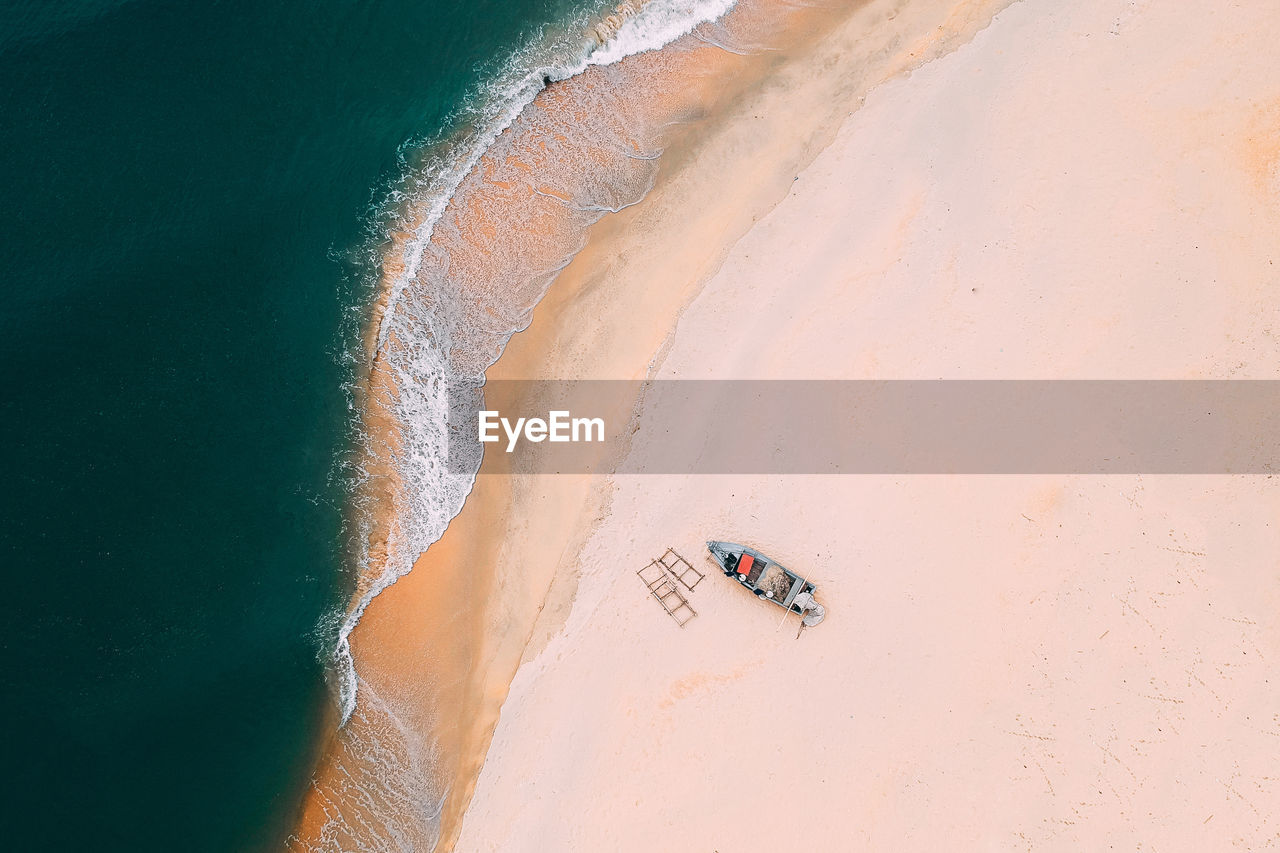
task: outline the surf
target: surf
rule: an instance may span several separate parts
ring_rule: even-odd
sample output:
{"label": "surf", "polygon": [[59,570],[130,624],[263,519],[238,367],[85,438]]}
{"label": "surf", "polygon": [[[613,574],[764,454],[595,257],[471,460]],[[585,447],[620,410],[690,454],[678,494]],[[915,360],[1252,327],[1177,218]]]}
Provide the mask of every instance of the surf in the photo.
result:
{"label": "surf", "polygon": [[492,287],[494,275],[481,282],[458,261],[477,235],[465,233],[458,208],[484,191],[483,160],[522,117],[528,122],[538,96],[550,87],[637,54],[659,50],[729,12],[736,0],[652,0],[623,3],[606,16],[579,15],[560,28],[544,27],[504,61],[449,124],[462,129],[451,138],[430,138],[406,155],[406,174],[399,187],[388,195],[386,207],[398,210],[390,224],[373,326],[372,361],[392,379],[380,403],[400,435],[393,449],[373,430],[362,435],[366,456],[393,455],[394,519],[382,522],[383,536],[374,533],[380,523],[367,517],[359,520],[356,593],[338,628],[332,664],[342,724],[354,713],[359,690],[349,637],[373,599],[410,571],[416,558],[438,540],[469,494],[481,461],[478,454],[450,472],[445,462],[448,452],[446,387],[461,381],[481,386],[485,370],[497,360],[510,337],[527,326],[533,309],[559,272],[582,246],[585,230],[601,216],[638,202],[652,185],[659,151],[642,149],[619,128],[610,128],[629,149],[614,174],[590,176],[571,192],[554,195],[544,181],[533,187],[538,198],[566,207],[570,220],[542,245],[525,245],[521,258],[506,257],[505,277],[521,280],[501,294]]}

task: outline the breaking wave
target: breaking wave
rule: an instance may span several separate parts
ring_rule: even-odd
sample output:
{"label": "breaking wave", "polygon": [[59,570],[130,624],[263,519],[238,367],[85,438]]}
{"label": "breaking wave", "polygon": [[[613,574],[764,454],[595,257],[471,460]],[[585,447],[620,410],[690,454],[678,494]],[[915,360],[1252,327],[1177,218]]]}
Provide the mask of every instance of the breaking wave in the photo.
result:
{"label": "breaking wave", "polygon": [[[385,536],[386,552],[369,553],[373,520],[359,519],[359,571],[353,603],[336,627],[333,675],[344,726],[356,709],[358,681],[348,637],[373,599],[410,571],[418,555],[439,539],[470,493],[481,458],[468,459],[470,474],[452,474],[446,466],[448,386],[463,382],[477,387],[512,335],[528,326],[533,308],[585,240],[585,229],[605,213],[637,203],[654,183],[657,154],[609,103],[609,67],[629,56],[660,49],[725,15],[737,0],[627,0],[606,17],[584,15],[555,31],[545,27],[498,67],[453,123],[451,135],[414,145],[406,152],[403,184],[389,195],[391,246],[382,259],[382,305],[374,342],[375,357],[389,375],[394,391],[373,402],[384,407],[399,432],[392,441],[366,431],[366,457],[390,459],[397,480],[395,515]],[[542,143],[537,151],[514,151],[512,127],[527,123]],[[565,80],[580,84],[561,98],[553,94]]]}

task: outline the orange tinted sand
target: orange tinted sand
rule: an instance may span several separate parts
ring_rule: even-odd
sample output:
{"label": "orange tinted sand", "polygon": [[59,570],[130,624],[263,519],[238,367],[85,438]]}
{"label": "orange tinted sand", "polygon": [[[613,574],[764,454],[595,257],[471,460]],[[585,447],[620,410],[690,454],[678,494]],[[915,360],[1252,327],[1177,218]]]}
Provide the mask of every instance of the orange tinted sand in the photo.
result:
{"label": "orange tinted sand", "polygon": [[[602,482],[609,505],[573,561],[575,596],[546,602],[568,618],[531,648],[511,685],[457,843],[458,851],[661,850],[1266,850],[1280,837],[1280,782],[1273,765],[1280,728],[1280,572],[1280,496],[1275,478],[1147,476],[899,477],[618,476]],[[1275,333],[1280,206],[1268,133],[1280,88],[1269,48],[1280,14],[1265,3],[1205,8],[1170,2],[1021,0],[960,49],[877,88],[849,118],[778,203],[742,236],[728,211],[702,218],[682,191],[680,238],[643,216],[616,243],[620,258],[606,278],[620,292],[701,262],[709,247],[730,244],[648,368],[656,378],[1273,378],[1280,369]],[[797,639],[795,624],[713,572],[690,596],[699,617],[678,629],[632,573],[670,545],[699,563],[707,537],[746,541],[816,581],[827,619]],[[729,175],[709,138],[675,184],[687,189],[698,174]],[[655,413],[641,410],[635,442],[662,439]],[[618,325],[587,293],[575,306]],[[715,431],[714,415],[683,429]],[[533,523],[537,506],[513,514]]]}
{"label": "orange tinted sand", "polygon": [[[563,541],[589,490],[585,477],[529,484],[482,476],[461,514],[407,575],[373,601],[350,639],[360,681],[360,708],[345,728],[333,734],[291,845],[296,849],[380,848],[393,831],[412,848],[427,849],[439,833],[447,850],[456,834],[507,685],[532,629],[551,578],[568,546]],[[622,66],[595,70],[545,90],[528,112],[539,113],[508,130],[460,190],[434,242],[477,290],[514,283],[503,266],[510,261],[509,243],[524,240],[524,265],[550,267],[579,240],[565,199],[574,197],[573,171],[617,166],[618,153],[605,137],[593,147],[591,134],[570,138],[556,124],[614,126],[614,139],[628,136],[630,123],[648,134],[643,147],[679,145],[709,124],[708,116],[748,90],[783,58],[779,53],[743,57],[692,40],[678,50],[628,59]],[[401,432],[387,403],[398,394],[382,353],[375,360],[360,401],[373,437],[364,465],[371,475],[365,495],[384,507],[370,536],[368,577],[377,577],[385,567],[388,540],[402,521],[400,484],[391,460],[401,447]],[[799,38],[832,10],[819,8],[791,10],[743,4],[737,33],[759,32],[783,47]],[[490,376],[537,376],[557,347],[553,326],[541,324],[515,338]],[[594,283],[586,261],[563,273],[540,312],[553,314]],[[371,351],[391,284],[404,272],[403,244],[413,237],[407,228],[387,252],[383,300],[368,333]],[[544,508],[533,527],[511,510],[515,499]],[[657,342],[652,335],[635,339],[637,353],[651,351]],[[430,813],[432,796],[444,799],[438,819]],[[590,320],[579,316],[564,320],[590,328]],[[609,221],[597,227],[596,234],[620,227]],[[680,298],[674,300],[662,316],[669,319]],[[548,152],[548,133],[559,148]],[[611,218],[630,220],[629,210]],[[502,458],[489,458],[485,472]]]}
{"label": "orange tinted sand", "polygon": [[[659,180],[644,202],[606,217],[590,229],[590,241],[556,280],[529,329],[513,338],[489,377],[643,377],[678,316],[736,239],[789,191],[794,176],[830,139],[843,116],[874,85],[961,43],[984,25],[1001,3],[957,4],[939,1],[790,8],[768,2],[743,2],[728,30],[745,45],[771,48],[739,55],[693,40],[552,86],[534,103],[534,118],[512,127],[459,192],[449,225],[436,241],[467,274],[460,284],[483,290],[505,281],[503,240],[525,240],[546,263],[577,244],[563,205],[546,197],[572,195],[564,163],[549,162],[545,140],[573,141],[560,127],[596,126],[599,135],[637,133],[636,150],[664,149]],[[347,726],[333,736],[292,845],[296,849],[386,848],[393,833],[401,845],[426,850],[439,832],[442,851],[453,845],[512,675],[521,660],[542,647],[564,617],[573,598],[576,554],[610,499],[597,481],[581,477],[523,479],[485,476],[501,459],[490,453],[466,507],[409,573],[372,602],[351,638],[360,682],[360,707]],[[378,404],[396,393],[387,372],[375,363],[365,404],[380,447],[370,464],[382,475],[374,481],[387,510],[370,546],[376,557],[397,522],[397,484],[383,449],[397,447],[397,425]],[[553,155],[610,167],[617,152],[583,145]],[[841,28],[865,33],[855,48],[827,37]],[[390,278],[402,268],[393,246],[386,269]],[[656,255],[636,249],[658,242],[670,248]],[[647,271],[645,288],[630,284],[638,268]],[[614,109],[598,111],[604,94]]]}

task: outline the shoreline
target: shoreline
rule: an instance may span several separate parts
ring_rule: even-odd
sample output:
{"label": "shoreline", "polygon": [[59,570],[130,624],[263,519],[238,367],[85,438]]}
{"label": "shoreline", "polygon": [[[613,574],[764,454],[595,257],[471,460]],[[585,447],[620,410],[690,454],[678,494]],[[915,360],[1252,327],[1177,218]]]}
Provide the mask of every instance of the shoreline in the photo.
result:
{"label": "shoreline", "polygon": [[[952,3],[915,4],[868,2],[853,10],[805,9],[812,23],[788,31],[791,48],[743,57],[715,50],[710,56],[725,68],[737,67],[739,91],[714,109],[684,103],[672,112],[682,122],[665,140],[658,181],[641,202],[602,218],[536,309],[530,326],[510,339],[489,378],[642,377],[664,345],[680,313],[740,235],[789,193],[795,175],[830,141],[843,118],[851,91],[856,100],[876,85],[952,48],[986,24],[1000,3],[985,4],[972,18],[950,16]],[[608,485],[584,476],[535,480],[489,476],[491,453],[461,512],[407,574],[373,600],[351,637],[364,699],[396,706],[394,726],[408,729],[421,740],[400,734],[402,753],[430,746],[433,768],[414,782],[441,798],[439,850],[451,850],[515,668],[538,652],[556,634],[573,602],[578,551],[608,506]],[[351,847],[361,833],[335,833],[334,813],[345,809],[342,792],[371,772],[387,773],[386,766],[359,768],[370,741],[344,729],[334,736],[294,841],[296,850],[322,846],[326,838]],[[810,63],[842,60],[856,73],[807,89]],[[666,241],[683,247],[655,266],[635,254],[641,247]],[[464,587],[484,606],[467,614],[437,590]],[[694,73],[703,101],[713,101],[713,73],[703,61]],[[394,396],[385,373],[375,373],[371,401]],[[738,175],[739,185],[727,200],[717,186],[723,173]],[[650,318],[643,334],[616,335],[636,317]],[[386,727],[386,717],[369,720],[356,716],[353,727]],[[863,37],[850,57],[847,45],[850,31]],[[647,290],[635,290],[636,280],[665,283]],[[520,572],[503,569],[522,554]],[[525,543],[538,543],[531,565]],[[430,798],[422,798],[416,808],[430,811]],[[342,818],[338,823],[359,827],[362,821]],[[375,549],[388,537],[383,532],[371,543]],[[458,728],[459,713],[472,721]],[[640,66],[644,56],[623,61]]]}

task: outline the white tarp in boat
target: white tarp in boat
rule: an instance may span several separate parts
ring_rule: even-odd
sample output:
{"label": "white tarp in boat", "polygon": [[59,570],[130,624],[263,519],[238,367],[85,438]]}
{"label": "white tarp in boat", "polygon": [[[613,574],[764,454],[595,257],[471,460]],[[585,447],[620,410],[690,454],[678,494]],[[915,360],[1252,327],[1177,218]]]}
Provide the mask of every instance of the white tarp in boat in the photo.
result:
{"label": "white tarp in boat", "polygon": [[812,594],[808,592],[802,592],[797,594],[793,602],[794,606],[799,607],[802,612],[802,621],[805,626],[814,626],[821,622],[825,616],[825,608],[816,602]]}

